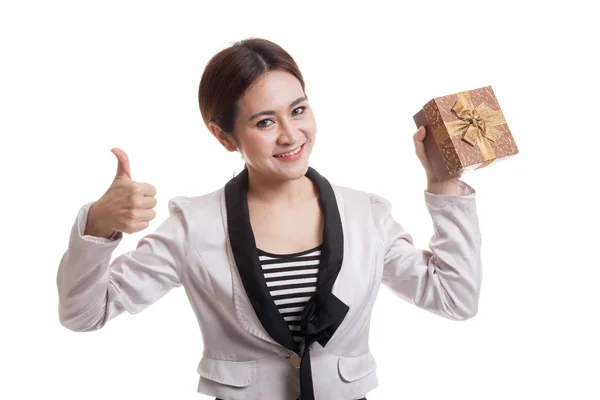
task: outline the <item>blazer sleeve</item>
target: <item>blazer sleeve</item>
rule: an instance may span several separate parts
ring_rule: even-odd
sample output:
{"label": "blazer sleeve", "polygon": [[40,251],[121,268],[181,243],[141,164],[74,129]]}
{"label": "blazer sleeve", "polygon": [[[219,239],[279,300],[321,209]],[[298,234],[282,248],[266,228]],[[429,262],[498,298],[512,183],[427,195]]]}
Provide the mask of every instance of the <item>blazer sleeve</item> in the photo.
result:
{"label": "blazer sleeve", "polygon": [[154,232],[148,234],[139,241],[135,249],[123,253],[110,262],[111,255],[121,241],[123,233],[119,233],[115,240],[84,235],[89,210],[93,202],[88,203],[81,207],[71,231],[68,247],[60,262],[56,279],[59,301],[58,308],[60,324],[73,331],[93,331],[101,328],[110,320],[125,311],[131,314],[139,313],[175,287],[181,286],[181,276],[182,266],[185,261],[188,241],[188,227],[184,216],[188,198],[179,195],[168,202],[169,215]]}
{"label": "blazer sleeve", "polygon": [[481,246],[481,237],[478,218],[476,211],[476,191],[463,181],[459,181],[459,196],[437,195],[424,191],[426,205],[433,222],[434,233],[429,244],[430,249],[415,249],[412,236],[391,216],[391,205],[389,201],[377,195],[371,195],[373,215],[383,243],[384,261],[382,283],[391,289],[395,294],[419,307],[444,317],[455,320],[465,320],[476,315],[477,311],[482,277]]}

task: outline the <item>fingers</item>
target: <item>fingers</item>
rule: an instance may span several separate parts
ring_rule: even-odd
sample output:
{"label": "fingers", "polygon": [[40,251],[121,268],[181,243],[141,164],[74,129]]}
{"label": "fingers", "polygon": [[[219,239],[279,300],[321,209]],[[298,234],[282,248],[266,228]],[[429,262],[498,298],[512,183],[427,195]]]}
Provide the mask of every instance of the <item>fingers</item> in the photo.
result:
{"label": "fingers", "polygon": [[152,220],[156,217],[156,213],[154,209],[149,208],[149,209],[140,210],[138,216],[138,221],[141,222],[148,222]]}
{"label": "fingers", "polygon": [[138,182],[137,185],[138,187],[138,191],[144,196],[156,196],[157,190],[156,192],[156,188],[152,185],[148,183],[140,182]]}
{"label": "fingers", "polygon": [[152,196],[144,196],[143,198],[139,200],[138,205],[139,203],[139,208],[146,209],[148,209],[155,208],[157,204],[157,200],[156,197]]}

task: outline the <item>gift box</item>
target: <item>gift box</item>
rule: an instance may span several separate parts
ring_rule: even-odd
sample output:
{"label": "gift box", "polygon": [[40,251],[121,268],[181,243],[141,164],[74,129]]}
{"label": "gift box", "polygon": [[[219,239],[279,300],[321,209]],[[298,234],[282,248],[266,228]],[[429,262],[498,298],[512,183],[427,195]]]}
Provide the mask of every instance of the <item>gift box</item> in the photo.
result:
{"label": "gift box", "polygon": [[423,143],[428,157],[438,180],[443,180],[511,158],[519,152],[491,86],[480,88],[435,98],[428,102],[413,118],[418,128],[422,124],[426,130],[426,136]]}

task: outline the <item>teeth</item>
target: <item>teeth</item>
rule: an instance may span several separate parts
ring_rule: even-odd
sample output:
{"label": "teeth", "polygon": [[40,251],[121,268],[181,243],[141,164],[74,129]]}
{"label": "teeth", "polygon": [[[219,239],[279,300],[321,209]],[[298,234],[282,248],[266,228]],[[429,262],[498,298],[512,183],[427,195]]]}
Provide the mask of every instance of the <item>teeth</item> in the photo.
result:
{"label": "teeth", "polygon": [[278,157],[283,157],[292,155],[297,154],[300,150],[302,146],[300,146],[296,151],[292,152],[279,155],[275,156]]}

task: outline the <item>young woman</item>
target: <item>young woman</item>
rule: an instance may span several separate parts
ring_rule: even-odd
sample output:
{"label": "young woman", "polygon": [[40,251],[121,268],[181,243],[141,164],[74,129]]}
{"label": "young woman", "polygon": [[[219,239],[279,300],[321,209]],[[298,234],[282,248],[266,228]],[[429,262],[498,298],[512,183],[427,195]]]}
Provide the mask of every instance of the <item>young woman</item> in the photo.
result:
{"label": "young woman", "polygon": [[156,190],[151,184],[132,181],[127,156],[121,149],[112,149],[118,160],[118,172],[112,185],[100,199],[82,206],[73,227],[68,248],[61,260],[57,278],[60,322],[72,331],[96,331],[122,312],[138,313],[173,289],[183,285],[199,323],[205,348],[198,367],[198,392],[224,399],[358,400],[377,387],[376,366],[368,344],[370,315],[381,283],[417,306],[447,318],[464,320],[476,315],[481,281],[480,234],[473,188],[457,178],[437,182],[421,143],[425,135],[422,127],[413,136],[416,153],[424,167],[427,187],[423,195],[435,229],[429,250],[415,249],[411,235],[392,217],[390,202],[378,195],[335,185],[308,165],[316,137],[316,124],[300,71],[291,56],[279,46],[267,40],[254,38],[239,42],[215,55],[206,66],[199,87],[199,106],[205,125],[227,151],[239,151],[247,167],[216,192],[192,197],[177,196],[169,201],[170,216],[153,232],[140,239],[136,249],[109,260],[124,233],[143,231],[155,216]]}

